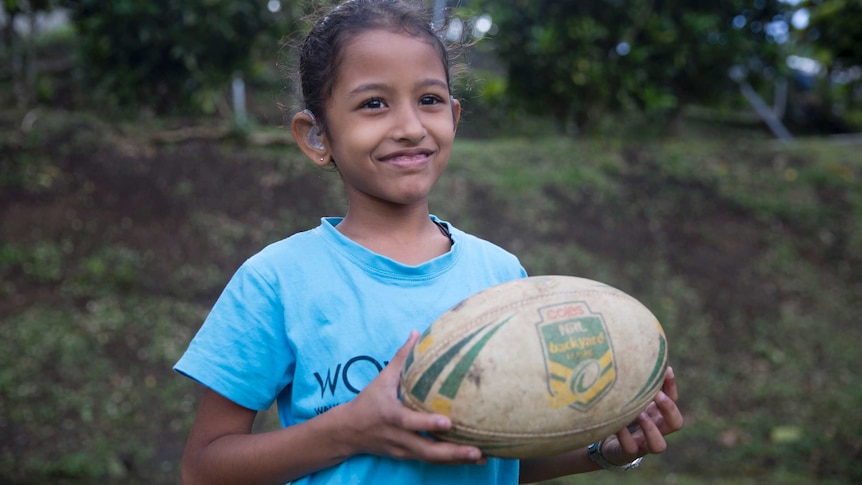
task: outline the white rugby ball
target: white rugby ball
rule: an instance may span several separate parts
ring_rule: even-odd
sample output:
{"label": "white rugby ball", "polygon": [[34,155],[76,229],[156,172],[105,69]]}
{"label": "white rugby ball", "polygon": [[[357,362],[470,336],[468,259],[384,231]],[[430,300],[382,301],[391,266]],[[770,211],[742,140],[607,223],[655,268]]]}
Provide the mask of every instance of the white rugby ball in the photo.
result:
{"label": "white rugby ball", "polygon": [[615,433],[633,421],[653,399],[663,382],[669,356],[666,336],[656,317],[634,297],[600,282],[569,276],[536,276],[503,283],[473,295],[443,314],[427,329],[409,355],[400,379],[402,403],[413,409],[444,414],[452,418],[453,428],[436,436],[444,440],[477,446],[487,455],[514,458],[550,456],[581,447]]}

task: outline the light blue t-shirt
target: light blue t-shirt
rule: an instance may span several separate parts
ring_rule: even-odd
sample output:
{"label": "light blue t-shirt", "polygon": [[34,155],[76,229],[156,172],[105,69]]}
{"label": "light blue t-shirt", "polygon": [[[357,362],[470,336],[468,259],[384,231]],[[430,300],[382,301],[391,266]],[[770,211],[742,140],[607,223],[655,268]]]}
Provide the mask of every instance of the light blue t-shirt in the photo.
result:
{"label": "light blue t-shirt", "polygon": [[[188,376],[246,408],[263,411],[276,399],[282,426],[290,426],[312,418],[337,405],[351,400],[375,377],[407,339],[412,329],[424,331],[438,316],[468,296],[490,286],[527,275],[515,256],[488,242],[465,233],[443,222],[450,232],[453,243],[449,252],[418,266],[407,266],[375,253],[343,236],[335,227],[340,218],[324,218],[320,226],[274,243],[249,259],[236,272],[174,370]],[[518,461],[489,459],[487,465],[440,466],[416,461],[401,461],[373,455],[357,455],[340,464],[297,480],[295,484],[514,484],[518,482]]]}

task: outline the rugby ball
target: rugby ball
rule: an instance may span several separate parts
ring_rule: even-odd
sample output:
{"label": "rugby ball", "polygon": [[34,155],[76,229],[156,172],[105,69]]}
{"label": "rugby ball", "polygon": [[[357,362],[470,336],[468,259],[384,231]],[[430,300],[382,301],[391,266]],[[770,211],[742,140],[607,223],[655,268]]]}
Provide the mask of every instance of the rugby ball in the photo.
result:
{"label": "rugby ball", "polygon": [[524,458],[549,456],[582,447],[611,435],[631,423],[653,399],[663,383],[668,360],[668,347],[665,333],[655,316],[635,298],[600,282],[569,276],[535,276],[503,283],[475,294],[444,313],[425,331],[409,355],[401,376],[401,399],[411,409],[444,414],[452,419],[451,429],[435,435],[444,440],[476,446],[489,456]]}

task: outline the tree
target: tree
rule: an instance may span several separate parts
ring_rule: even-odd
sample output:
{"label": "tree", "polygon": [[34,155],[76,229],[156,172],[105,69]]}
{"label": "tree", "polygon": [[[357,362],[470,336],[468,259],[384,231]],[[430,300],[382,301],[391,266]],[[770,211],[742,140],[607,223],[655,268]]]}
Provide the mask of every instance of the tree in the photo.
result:
{"label": "tree", "polygon": [[733,64],[776,65],[777,47],[769,43],[765,26],[780,10],[777,0],[757,0],[757,7],[745,8],[742,1],[599,0],[592,2],[569,0],[520,0],[505,2],[487,0],[480,3],[492,16],[499,29],[494,41],[499,56],[507,66],[510,91],[532,111],[552,113],[561,127],[572,121],[583,130],[603,112],[632,108],[653,115],[673,115],[683,104],[694,101],[708,103],[735,89],[727,74]]}
{"label": "tree", "polygon": [[859,87],[862,83],[862,78],[859,74],[862,68],[862,31],[857,24],[862,17],[862,0],[822,0],[818,1],[808,1],[800,6],[810,10],[810,18],[804,37],[812,43],[819,61],[828,68],[829,78],[836,81],[835,87],[828,83],[823,91],[823,97],[841,99],[844,105],[844,110],[852,119],[848,121],[857,125],[862,124],[862,113],[854,112],[859,106]]}
{"label": "tree", "polygon": [[827,61],[834,61],[843,67],[862,66],[862,31],[859,27],[859,21],[862,17],[862,0],[821,0],[804,2],[804,6],[810,9],[811,13],[807,31],[815,46],[819,47]]}
{"label": "tree", "polygon": [[[19,109],[27,109],[34,98],[36,80],[35,39],[37,34],[35,21],[37,13],[49,11],[56,6],[58,0],[0,0],[0,7],[3,11],[6,21],[2,33],[2,58],[7,58],[10,66],[10,74]],[[15,20],[20,16],[25,16],[29,22],[29,33],[25,39],[19,38],[15,31]]]}
{"label": "tree", "polygon": [[255,0],[168,0],[157,2],[142,0],[115,0],[108,2],[97,0],[80,0],[71,4],[72,18],[80,37],[80,49],[87,79],[103,92],[108,93],[122,106],[150,106],[160,113],[178,109],[212,110],[218,92],[236,72],[247,70],[252,60],[251,52],[256,36],[274,24],[276,18],[266,9],[266,2]]}

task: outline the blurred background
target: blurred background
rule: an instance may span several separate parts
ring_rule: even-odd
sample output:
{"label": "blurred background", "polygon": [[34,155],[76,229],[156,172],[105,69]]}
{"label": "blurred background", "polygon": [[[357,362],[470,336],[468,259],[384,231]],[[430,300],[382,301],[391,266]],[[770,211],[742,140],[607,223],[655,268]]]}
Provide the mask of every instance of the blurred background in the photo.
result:
{"label": "blurred background", "polygon": [[[687,428],[671,437],[669,453],[649,458],[636,474],[571,477],[553,483],[860,483],[862,477],[862,378],[859,371],[862,301],[862,6],[860,0],[753,0],[664,2],[652,0],[425,0],[461,65],[454,88],[465,109],[451,163],[431,200],[434,214],[518,254],[530,274],[571,274],[604,281],[641,299],[659,317],[668,335]],[[308,16],[332,3],[267,0],[42,0],[2,0],[0,14],[0,483],[177,483],[180,454],[202,390],[170,370],[238,264],[267,244],[318,224],[320,216],[343,215],[346,205],[337,175],[315,169],[294,146],[284,121],[301,107],[292,77],[297,61],[293,46],[308,28]],[[273,411],[260,414],[259,431],[277,425]]]}

